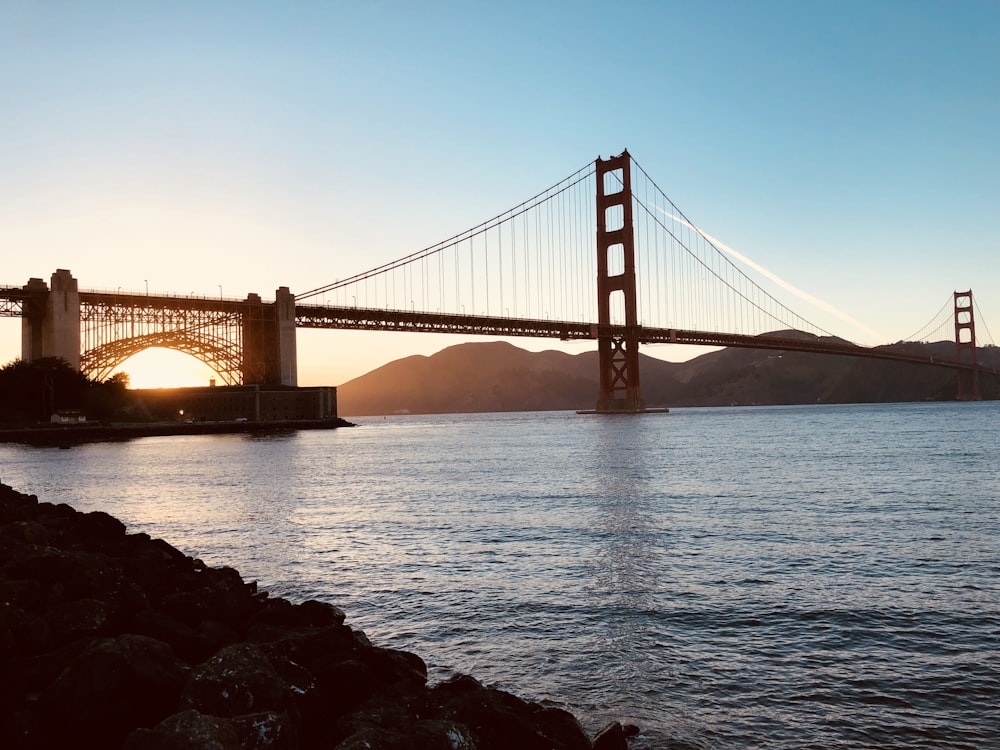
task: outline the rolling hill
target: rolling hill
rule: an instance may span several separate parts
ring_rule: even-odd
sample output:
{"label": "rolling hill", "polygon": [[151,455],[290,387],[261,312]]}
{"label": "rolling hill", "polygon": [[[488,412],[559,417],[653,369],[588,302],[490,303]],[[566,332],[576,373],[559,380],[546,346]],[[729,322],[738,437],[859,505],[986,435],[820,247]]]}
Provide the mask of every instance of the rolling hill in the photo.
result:
{"label": "rolling hill", "polygon": [[[594,409],[598,388],[598,354],[594,351],[573,355],[557,351],[529,352],[504,341],[453,345],[431,356],[413,356],[391,362],[338,387],[338,411],[342,417],[401,413],[455,413],[583,409]],[[861,358],[770,350],[724,349],[681,363],[669,363],[640,353],[640,379],[647,406],[704,406],[770,404],[890,402],[955,399],[955,374],[948,369]],[[954,343],[942,342],[931,344],[897,344],[890,347],[947,358],[954,355]],[[983,398],[1000,399],[1000,386],[993,377],[982,378]],[[1000,366],[1000,348],[988,347],[979,351],[981,363]]]}

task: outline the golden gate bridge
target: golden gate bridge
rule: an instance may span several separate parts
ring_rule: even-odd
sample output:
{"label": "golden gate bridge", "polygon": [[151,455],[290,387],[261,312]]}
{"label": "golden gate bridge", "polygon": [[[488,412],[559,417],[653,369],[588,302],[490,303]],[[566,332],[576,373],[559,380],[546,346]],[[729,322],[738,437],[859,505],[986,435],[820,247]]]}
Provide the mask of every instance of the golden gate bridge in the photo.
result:
{"label": "golden gate bridge", "polygon": [[[601,365],[597,412],[644,412],[638,365],[639,345],[663,343],[801,351],[883,359],[955,369],[959,400],[980,399],[979,375],[998,371],[977,361],[976,309],[972,291],[953,292],[945,326],[954,327],[955,355],[949,360],[887,347],[865,347],[840,338],[793,311],[752,278],[717,242],[696,227],[627,152],[608,159],[598,158],[547,189],[491,219],[436,244],[345,279],[293,294],[286,286],[277,289],[272,303],[255,294],[239,299],[81,290],[69,270],[57,270],[48,286],[42,279],[0,287],[0,315],[22,317],[22,359],[59,356],[92,378],[102,380],[132,355],[151,347],[172,348],[194,356],[214,370],[225,384],[297,384],[296,328],[358,329],[597,341]],[[934,320],[911,338],[941,330]]]}

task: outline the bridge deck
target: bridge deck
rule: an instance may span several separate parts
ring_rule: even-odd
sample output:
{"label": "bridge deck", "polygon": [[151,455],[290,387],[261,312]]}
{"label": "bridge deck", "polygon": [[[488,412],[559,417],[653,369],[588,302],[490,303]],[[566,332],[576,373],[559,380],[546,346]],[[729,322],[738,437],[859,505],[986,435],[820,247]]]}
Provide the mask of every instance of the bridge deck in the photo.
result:
{"label": "bridge deck", "polygon": [[[296,305],[296,327],[405,332],[426,332],[515,337],[556,338],[563,340],[596,340],[603,331],[597,324],[563,321],[426,313],[421,312],[350,307]],[[878,359],[967,370],[973,367],[968,363],[892,350],[889,346],[864,347],[841,340],[821,338],[806,333],[796,337],[775,334],[747,335],[663,328],[649,328],[639,326],[638,339],[641,344],[663,343],[720,347],[731,347],[819,353]],[[979,371],[1000,374],[1000,370],[979,365]],[[624,326],[610,326],[611,333],[624,333]]]}

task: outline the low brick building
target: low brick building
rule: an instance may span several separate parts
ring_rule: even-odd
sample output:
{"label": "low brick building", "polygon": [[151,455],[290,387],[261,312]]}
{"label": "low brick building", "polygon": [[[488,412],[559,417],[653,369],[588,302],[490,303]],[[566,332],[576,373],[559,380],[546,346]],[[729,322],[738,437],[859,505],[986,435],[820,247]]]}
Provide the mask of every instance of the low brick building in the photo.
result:
{"label": "low brick building", "polygon": [[245,385],[135,390],[135,394],[153,418],[187,421],[244,421],[265,422],[333,419],[337,417],[337,399],[336,388],[330,386],[300,387],[276,385]]}

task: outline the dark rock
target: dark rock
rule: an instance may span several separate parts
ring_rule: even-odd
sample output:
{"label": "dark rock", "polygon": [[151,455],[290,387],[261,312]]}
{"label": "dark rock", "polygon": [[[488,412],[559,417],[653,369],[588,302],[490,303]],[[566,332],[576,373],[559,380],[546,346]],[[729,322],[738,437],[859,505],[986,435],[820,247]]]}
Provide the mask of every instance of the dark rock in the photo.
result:
{"label": "dark rock", "polygon": [[234,717],[232,721],[238,735],[241,750],[296,750],[300,744],[295,722],[288,714],[273,712],[261,712]]}
{"label": "dark rock", "polygon": [[275,655],[267,657],[275,670],[286,686],[289,709],[288,713],[301,722],[296,726],[301,734],[309,734],[321,731],[315,720],[318,716],[327,722],[332,718],[327,710],[327,696],[320,688],[314,676],[303,666],[283,657]]}
{"label": "dark rock", "polygon": [[338,717],[354,709],[371,698],[378,686],[368,667],[357,659],[341,659],[319,664],[315,674],[327,699],[328,710],[332,718]]}
{"label": "dark rock", "polygon": [[423,660],[417,655],[405,651],[375,647],[358,652],[360,659],[371,670],[373,678],[376,682],[387,687],[409,690],[422,687],[426,684],[427,676],[427,667]]}
{"label": "dark rock", "polygon": [[398,731],[382,727],[368,727],[349,736],[336,744],[333,750],[410,750],[415,746],[410,738]]}
{"label": "dark rock", "polygon": [[82,637],[88,636],[109,635],[107,627],[111,618],[108,606],[97,598],[84,598],[61,603],[51,609],[48,620],[53,633],[53,640],[58,643],[64,643]]}
{"label": "dark rock", "polygon": [[507,692],[480,686],[473,680],[458,678],[439,685],[431,690],[430,700],[437,716],[452,720],[469,728],[476,739],[478,750],[503,750],[507,748],[522,748],[526,750],[590,750],[591,742],[577,721],[565,712],[526,702]]}
{"label": "dark rock", "polygon": [[223,646],[236,642],[239,638],[237,631],[234,627],[217,621],[208,620],[198,624],[197,629],[199,634],[213,644],[212,653],[218,650]]}
{"label": "dark rock", "polygon": [[533,720],[543,727],[547,736],[566,738],[567,746],[578,747],[584,747],[580,742],[581,738],[586,739],[586,734],[578,719],[571,713],[563,709],[550,706],[540,707],[534,704],[529,704],[534,708]]}
{"label": "dark rock", "polygon": [[0,683],[3,687],[5,696],[9,696],[10,704],[6,699],[0,707],[22,703],[34,709],[40,697],[79,655],[91,645],[92,641],[85,639],[71,643],[57,649],[47,650],[41,653],[11,658],[5,666],[4,678]]}
{"label": "dark rock", "polygon": [[143,636],[126,634],[111,638],[97,640],[72,661],[42,696],[43,705],[63,722],[71,737],[79,731],[96,739],[103,738],[106,746],[120,742],[134,726],[153,723],[168,715],[174,708],[186,670],[174,656],[168,644]]}
{"label": "dark rock", "polygon": [[593,750],[628,750],[627,739],[622,725],[618,722],[611,722],[601,729],[594,738],[593,745]]}
{"label": "dark rock", "polygon": [[36,496],[19,493],[4,485],[0,485],[0,492],[3,496],[0,505],[0,523],[5,527],[19,522],[33,519],[37,514],[38,501]]}
{"label": "dark rock", "polygon": [[32,545],[44,545],[48,543],[48,533],[44,526],[38,523],[31,521],[22,521],[10,524],[5,530],[5,534],[12,539]]}
{"label": "dark rock", "polygon": [[353,737],[352,743],[365,740],[371,743],[372,748],[395,748],[400,737],[405,737],[406,733],[416,720],[416,714],[411,703],[383,695],[372,698],[353,711],[334,722],[324,739],[323,745],[337,747]]}
{"label": "dark rock", "polygon": [[59,746],[59,738],[49,716],[42,712],[34,710],[18,710],[6,716],[0,724],[0,747],[10,750],[46,750]]}
{"label": "dark rock", "polygon": [[303,616],[308,617],[308,624],[313,626],[342,625],[346,618],[345,612],[331,604],[314,600],[307,600],[299,605],[299,609]]}
{"label": "dark rock", "polygon": [[247,640],[260,643],[268,654],[277,654],[304,665],[311,670],[318,663],[346,658],[357,652],[358,644],[351,629],[345,625],[313,628],[292,628],[256,623],[246,630]]}
{"label": "dark rock", "polygon": [[0,657],[17,655],[22,657],[39,653],[51,648],[52,638],[48,623],[44,617],[11,603],[0,602]]}
{"label": "dark rock", "polygon": [[227,719],[202,714],[194,710],[187,710],[167,717],[152,729],[138,728],[129,735],[122,750],[242,750],[241,739],[234,723]]}
{"label": "dark rock", "polygon": [[48,547],[32,546],[30,550],[6,565],[6,575],[14,579],[34,580],[45,584],[49,589],[49,593],[56,597],[79,598],[92,596],[100,592],[107,565],[107,558],[101,555],[86,552],[70,551]]}
{"label": "dark rock", "polygon": [[480,750],[466,727],[450,721],[432,720],[415,720],[409,722],[407,726],[395,729],[371,726],[354,733],[337,744],[333,750],[434,750]]}
{"label": "dark rock", "polygon": [[259,647],[255,644],[239,643],[224,648],[214,656],[200,665],[190,674],[181,696],[180,705],[184,708],[192,708],[204,713],[218,716],[229,717],[268,710],[282,711],[288,707],[290,702],[289,688]]}
{"label": "dark rock", "polygon": [[80,515],[79,524],[79,532],[87,537],[90,543],[97,544],[122,537],[126,534],[126,526],[119,520],[100,510]]}
{"label": "dark rock", "polygon": [[438,684],[435,690],[440,694],[462,693],[483,690],[484,686],[476,679],[468,675],[460,674]]}
{"label": "dark rock", "polygon": [[256,597],[256,583],[245,583],[236,569],[228,567],[206,568],[197,573],[196,584],[201,592],[209,597],[208,618],[231,624],[241,623],[259,609],[261,603]]}
{"label": "dark rock", "polygon": [[179,622],[192,626],[209,618],[213,603],[209,597],[201,592],[189,591],[179,591],[163,595],[158,604],[158,608],[171,618]]}
{"label": "dark rock", "polygon": [[345,619],[345,615],[342,610],[332,605],[312,600],[297,605],[283,599],[268,599],[264,605],[252,618],[252,624],[265,624],[296,628],[322,627],[332,625],[341,625]]}
{"label": "dark rock", "polygon": [[136,614],[132,621],[132,626],[136,633],[159,639],[169,644],[177,655],[189,662],[201,662],[217,651],[223,644],[163,611],[148,608]]}
{"label": "dark rock", "polygon": [[44,610],[50,595],[49,589],[39,581],[5,577],[0,579],[0,601],[34,611]]}

